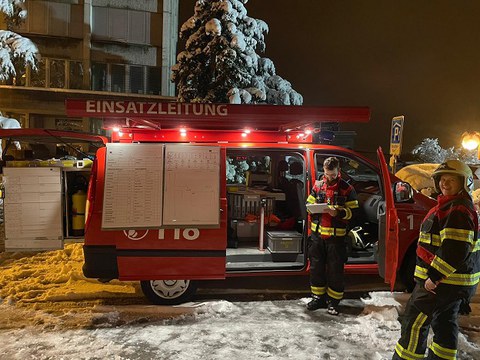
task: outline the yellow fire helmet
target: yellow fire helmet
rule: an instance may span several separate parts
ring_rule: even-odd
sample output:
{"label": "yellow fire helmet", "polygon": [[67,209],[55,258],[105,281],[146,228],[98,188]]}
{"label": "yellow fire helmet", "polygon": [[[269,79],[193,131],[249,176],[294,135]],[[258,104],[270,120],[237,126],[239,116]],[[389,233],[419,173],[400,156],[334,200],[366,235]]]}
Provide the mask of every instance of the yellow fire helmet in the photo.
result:
{"label": "yellow fire helmet", "polygon": [[458,160],[448,160],[440,165],[432,174],[432,179],[433,177],[436,192],[440,193],[439,181],[442,174],[452,174],[457,175],[462,177],[464,181],[463,188],[470,196],[474,188],[473,175],[471,169],[467,165],[462,162]]}

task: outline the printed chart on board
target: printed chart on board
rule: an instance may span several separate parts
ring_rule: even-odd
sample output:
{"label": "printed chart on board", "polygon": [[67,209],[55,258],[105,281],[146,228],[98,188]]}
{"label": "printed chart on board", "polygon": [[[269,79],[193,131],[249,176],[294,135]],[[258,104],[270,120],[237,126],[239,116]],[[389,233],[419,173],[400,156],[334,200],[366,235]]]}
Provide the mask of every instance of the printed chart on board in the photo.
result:
{"label": "printed chart on board", "polygon": [[219,225],[219,210],[220,151],[218,147],[191,145],[166,145],[165,156],[165,181],[163,225]]}
{"label": "printed chart on board", "polygon": [[102,224],[103,229],[133,229],[157,227],[162,226],[163,158],[164,144],[115,144],[107,144],[104,201]]}

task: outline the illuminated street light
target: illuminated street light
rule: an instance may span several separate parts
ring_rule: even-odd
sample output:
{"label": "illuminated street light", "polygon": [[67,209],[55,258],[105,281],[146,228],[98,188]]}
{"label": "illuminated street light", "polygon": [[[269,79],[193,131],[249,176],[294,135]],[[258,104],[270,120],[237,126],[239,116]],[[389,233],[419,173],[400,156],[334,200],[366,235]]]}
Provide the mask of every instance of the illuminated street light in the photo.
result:
{"label": "illuminated street light", "polygon": [[477,156],[479,160],[480,158],[480,133],[479,133],[475,131],[471,132],[464,132],[462,135],[462,147],[470,151],[478,148],[478,154]]}

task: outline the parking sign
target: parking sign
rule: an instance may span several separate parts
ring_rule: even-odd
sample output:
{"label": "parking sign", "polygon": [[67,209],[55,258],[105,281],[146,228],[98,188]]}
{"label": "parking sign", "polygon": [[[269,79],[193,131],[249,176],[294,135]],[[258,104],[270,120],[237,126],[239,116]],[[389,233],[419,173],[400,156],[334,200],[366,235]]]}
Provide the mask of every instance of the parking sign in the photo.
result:
{"label": "parking sign", "polygon": [[390,155],[394,156],[398,156],[401,154],[402,138],[404,118],[404,116],[397,116],[392,119],[391,133],[390,144]]}

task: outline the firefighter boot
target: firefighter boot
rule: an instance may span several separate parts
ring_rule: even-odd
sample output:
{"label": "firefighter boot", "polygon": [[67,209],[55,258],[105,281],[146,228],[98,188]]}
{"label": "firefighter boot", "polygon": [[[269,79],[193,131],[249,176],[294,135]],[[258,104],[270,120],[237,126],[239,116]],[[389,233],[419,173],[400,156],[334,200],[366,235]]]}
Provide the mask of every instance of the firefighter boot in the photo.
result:
{"label": "firefighter boot", "polygon": [[325,296],[323,295],[321,296],[312,294],[312,300],[309,301],[306,306],[307,310],[312,311],[323,308],[327,308],[327,304]]}
{"label": "firefighter boot", "polygon": [[338,300],[329,298],[327,301],[327,313],[333,315],[339,315],[339,302]]}

